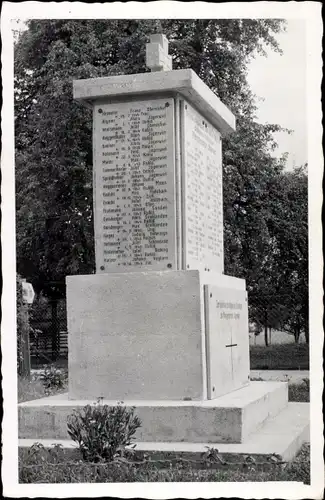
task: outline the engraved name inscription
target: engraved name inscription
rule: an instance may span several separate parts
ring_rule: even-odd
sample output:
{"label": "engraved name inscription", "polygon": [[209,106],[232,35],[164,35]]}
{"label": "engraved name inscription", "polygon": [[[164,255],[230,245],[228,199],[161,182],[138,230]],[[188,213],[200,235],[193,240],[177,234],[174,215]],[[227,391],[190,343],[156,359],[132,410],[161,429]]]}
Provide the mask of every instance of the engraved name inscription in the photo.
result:
{"label": "engraved name inscription", "polygon": [[108,104],[95,106],[95,170],[96,174],[95,205],[96,255],[97,272],[120,272],[141,269],[175,269],[175,243],[174,162],[173,103],[172,99],[155,100]]}
{"label": "engraved name inscription", "polygon": [[222,189],[221,139],[218,131],[209,123],[189,104],[184,103],[184,134],[183,147],[184,151],[185,209],[185,261],[187,269],[200,268],[223,272],[223,222]]}

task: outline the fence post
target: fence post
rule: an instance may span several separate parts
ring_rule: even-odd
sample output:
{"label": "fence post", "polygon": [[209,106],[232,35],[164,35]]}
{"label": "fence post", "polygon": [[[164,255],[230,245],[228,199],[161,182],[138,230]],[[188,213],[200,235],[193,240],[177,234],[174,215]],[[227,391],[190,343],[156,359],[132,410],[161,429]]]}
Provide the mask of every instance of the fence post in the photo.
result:
{"label": "fence post", "polygon": [[52,349],[52,361],[54,361],[58,358],[59,354],[59,349],[58,320],[57,309],[58,303],[57,299],[53,298],[51,301],[51,327]]}
{"label": "fence post", "polygon": [[306,344],[309,344],[309,325],[308,316],[307,319],[305,317],[305,340]]}
{"label": "fence post", "polygon": [[23,322],[24,325],[22,338],[23,342],[23,365],[22,376],[30,378],[31,363],[30,360],[30,338],[29,315],[29,309],[28,304],[25,304],[24,311],[25,318]]}
{"label": "fence post", "polygon": [[16,283],[17,289],[16,293],[17,297],[17,340],[18,370],[18,374],[29,379],[31,366],[30,361],[30,344],[29,333],[30,335],[28,305],[23,299],[22,285],[22,281],[20,277],[17,277]]}

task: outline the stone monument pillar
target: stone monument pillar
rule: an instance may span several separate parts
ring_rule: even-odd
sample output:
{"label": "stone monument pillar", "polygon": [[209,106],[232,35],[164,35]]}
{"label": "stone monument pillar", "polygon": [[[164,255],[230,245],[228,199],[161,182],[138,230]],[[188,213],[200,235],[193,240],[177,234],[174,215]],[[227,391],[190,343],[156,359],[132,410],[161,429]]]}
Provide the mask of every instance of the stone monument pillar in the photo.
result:
{"label": "stone monument pillar", "polygon": [[249,349],[247,297],[244,280],[224,275],[222,173],[222,138],[235,130],[235,118],[231,112],[191,69],[173,70],[166,36],[153,34],[147,47],[147,65],[152,72],[74,81],[74,98],[93,109],[93,167],[96,274],[67,277],[67,301],[69,340],[69,398],[86,400],[102,397],[112,400],[204,400],[213,399],[242,387],[249,382]]}

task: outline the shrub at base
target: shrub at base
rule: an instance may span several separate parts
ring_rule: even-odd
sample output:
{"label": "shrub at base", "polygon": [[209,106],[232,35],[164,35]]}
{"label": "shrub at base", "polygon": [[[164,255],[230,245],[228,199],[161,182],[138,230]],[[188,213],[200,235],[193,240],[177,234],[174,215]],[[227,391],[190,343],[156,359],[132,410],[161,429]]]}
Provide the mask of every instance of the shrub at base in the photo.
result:
{"label": "shrub at base", "polygon": [[103,405],[99,402],[94,406],[87,405],[82,410],[76,410],[68,418],[68,433],[72,440],[78,443],[81,452],[84,460],[97,462],[103,460],[112,461],[125,446],[130,445],[136,431],[141,425],[140,419],[134,413],[135,407],[126,408],[120,404],[114,407]]}

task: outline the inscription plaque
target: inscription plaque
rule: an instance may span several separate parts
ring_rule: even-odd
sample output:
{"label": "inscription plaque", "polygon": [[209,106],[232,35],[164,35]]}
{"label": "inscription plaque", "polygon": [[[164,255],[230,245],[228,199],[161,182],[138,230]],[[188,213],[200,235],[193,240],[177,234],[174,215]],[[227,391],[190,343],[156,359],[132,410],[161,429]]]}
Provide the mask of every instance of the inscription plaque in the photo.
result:
{"label": "inscription plaque", "polygon": [[183,155],[184,219],[184,251],[185,269],[202,269],[211,270],[223,273],[223,213],[222,190],[222,173],[221,140],[220,133],[208,122],[189,104],[183,101],[182,106],[183,137],[182,144]]}
{"label": "inscription plaque", "polygon": [[249,381],[249,342],[247,292],[235,289],[222,288],[215,286],[205,285],[206,330],[208,397],[212,399],[247,385]]}
{"label": "inscription plaque", "polygon": [[94,205],[96,269],[98,273],[119,272],[137,270],[161,270],[176,269],[175,204],[174,131],[174,109],[173,98],[126,102],[97,104],[94,107]]}

